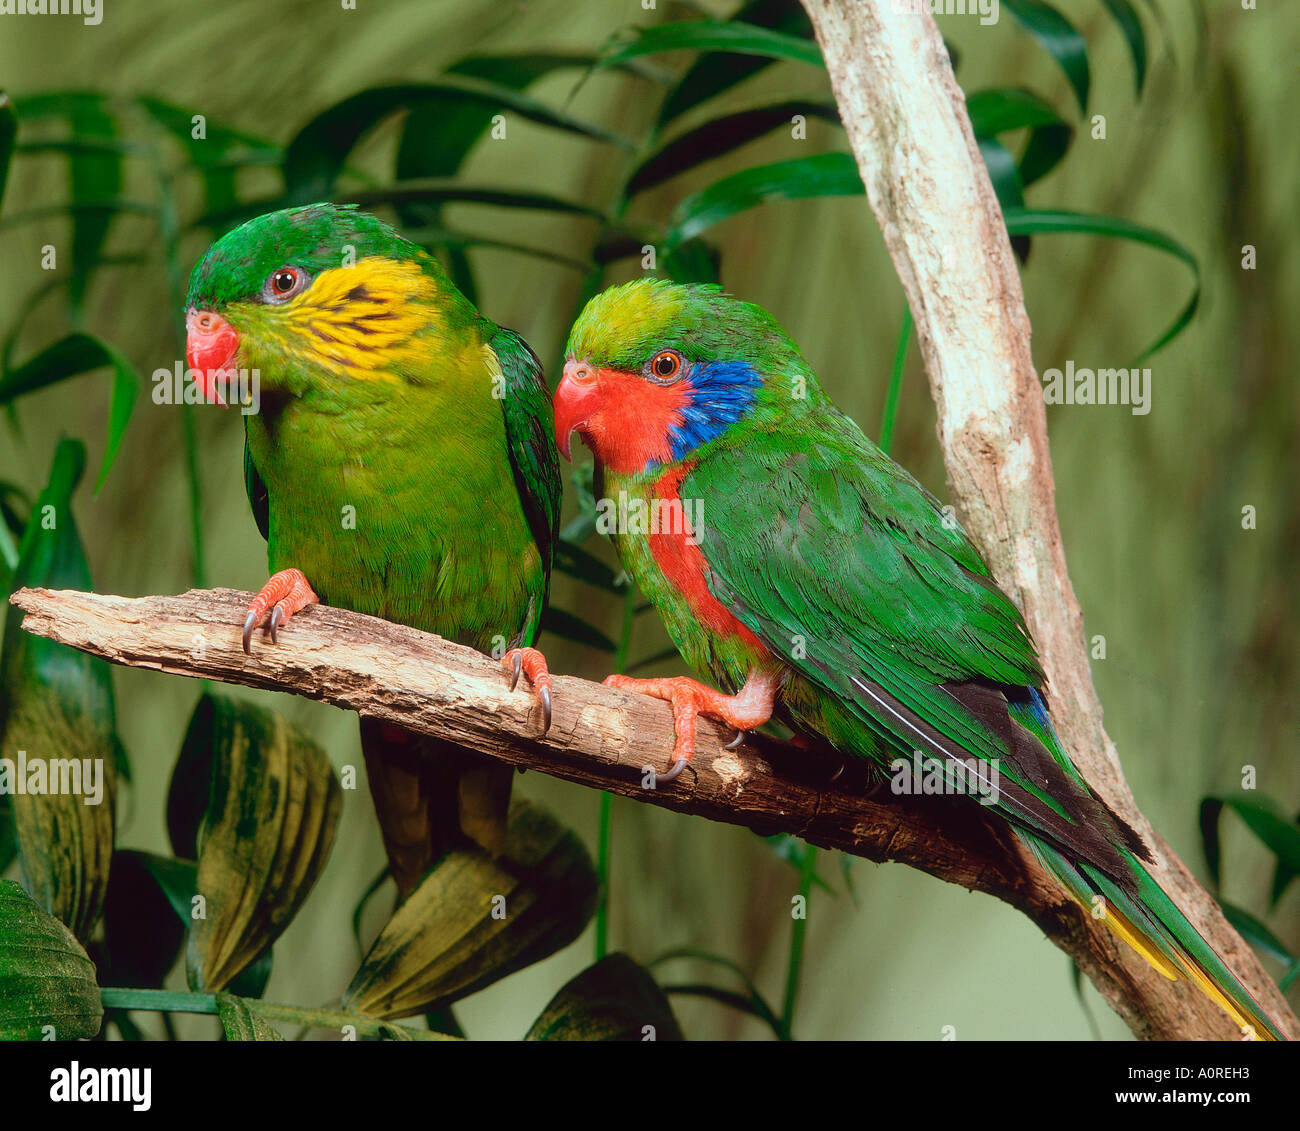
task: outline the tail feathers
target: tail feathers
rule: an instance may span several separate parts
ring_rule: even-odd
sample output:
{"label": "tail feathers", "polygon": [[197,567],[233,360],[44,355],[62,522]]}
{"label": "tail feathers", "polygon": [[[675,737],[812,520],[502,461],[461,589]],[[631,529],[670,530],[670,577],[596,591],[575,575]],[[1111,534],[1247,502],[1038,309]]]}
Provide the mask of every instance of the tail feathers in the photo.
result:
{"label": "tail feathers", "polygon": [[1287,1040],[1275,1022],[1137,860],[1130,857],[1134,881],[1131,895],[1110,877],[1089,865],[1073,866],[1057,850],[1039,838],[1022,831],[1018,833],[1042,865],[1060,882],[1069,895],[1092,915],[1100,908],[1106,926],[1122,941],[1138,952],[1158,972],[1171,980],[1186,978],[1230,1017],[1244,1036],[1264,1040]]}
{"label": "tail feathers", "polygon": [[372,796],[392,874],[402,899],[411,892],[432,865],[451,849],[477,845],[497,856],[505,845],[513,768],[454,744],[415,734],[376,720],[361,719],[362,747]]}

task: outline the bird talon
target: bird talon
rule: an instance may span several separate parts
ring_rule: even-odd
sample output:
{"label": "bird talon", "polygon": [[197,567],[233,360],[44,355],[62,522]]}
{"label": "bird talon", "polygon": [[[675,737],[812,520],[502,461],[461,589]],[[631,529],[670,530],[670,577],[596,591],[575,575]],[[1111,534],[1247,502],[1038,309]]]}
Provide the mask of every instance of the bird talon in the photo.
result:
{"label": "bird talon", "polygon": [[526,675],[533,691],[543,710],[543,736],[550,730],[552,719],[552,697],[549,673],[543,653],[531,647],[513,648],[501,658],[501,664],[510,670],[509,691],[514,692],[522,675]]}
{"label": "bird talon", "polygon": [[242,637],[243,645],[243,649],[246,654],[251,654],[251,637],[259,619],[257,611],[250,611],[247,615],[244,624]]}
{"label": "bird talon", "polygon": [[747,737],[748,732],[744,730],[737,730],[735,735],[728,743],[724,744],[723,749],[729,750],[733,750],[743,745]]}
{"label": "bird talon", "polygon": [[676,780],[680,775],[690,760],[689,756],[678,758],[674,760],[669,770],[663,774],[657,774],[655,777],[656,784],[664,782],[671,782]]}
{"label": "bird talon", "polygon": [[282,605],[277,603],[272,610],[269,622],[269,629],[272,643],[278,643],[277,631],[286,619],[284,609]]}

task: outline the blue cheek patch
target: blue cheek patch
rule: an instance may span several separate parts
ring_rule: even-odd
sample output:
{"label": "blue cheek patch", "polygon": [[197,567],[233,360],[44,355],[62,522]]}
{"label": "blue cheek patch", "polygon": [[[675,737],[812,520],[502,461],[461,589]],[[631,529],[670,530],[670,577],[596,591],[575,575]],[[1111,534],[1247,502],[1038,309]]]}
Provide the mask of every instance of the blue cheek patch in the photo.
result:
{"label": "blue cheek patch", "polygon": [[696,448],[716,438],[748,411],[762,382],[757,370],[746,361],[721,361],[691,365],[685,377],[690,389],[690,398],[682,413],[682,423],[670,429],[669,436],[673,461],[679,460]]}

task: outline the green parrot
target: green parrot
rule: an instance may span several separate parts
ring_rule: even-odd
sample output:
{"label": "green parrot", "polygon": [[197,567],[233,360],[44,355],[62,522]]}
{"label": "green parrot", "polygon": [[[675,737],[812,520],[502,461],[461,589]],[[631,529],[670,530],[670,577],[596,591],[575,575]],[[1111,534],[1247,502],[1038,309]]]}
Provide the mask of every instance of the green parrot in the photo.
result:
{"label": "green parrot", "polygon": [[[267,543],[271,579],[250,605],[242,632],[245,651],[264,622],[274,643],[294,613],[317,601],[409,625],[500,656],[516,680],[525,671],[542,705],[544,728],[550,727],[550,680],[542,654],[533,648],[546,602],[561,495],[548,392],[540,362],[520,336],[485,319],[455,287],[434,257],[370,214],[322,203],[259,216],[219,239],[193,270],[186,304],[188,365],[210,401],[239,386],[240,370],[257,373],[256,394],[245,407],[245,485],[257,524]],[[498,853],[504,841],[512,768],[473,752],[363,717],[360,729],[370,784],[393,876],[403,897],[446,849],[471,842]]]}
{"label": "green parrot", "polygon": [[918,482],[870,441],[827,397],[799,350],[769,313],[708,286],[641,280],[605,291],[590,301],[571,330],[564,373],[554,397],[556,440],[567,459],[572,431],[580,432],[595,455],[621,564],[660,613],[676,647],[691,667],[722,686],[725,694],[686,677],[642,680],[612,675],[606,683],[670,701],[676,725],[673,765],[658,781],[677,779],[694,751],[697,717],[703,714],[744,732],[778,715],[802,737],[868,761],[906,786],[909,773],[937,770],[1012,826],[1030,850],[1086,910],[1103,909],[1108,926],[1168,978],[1188,977],[1250,1035],[1281,1037],[1280,1030],[1145,869],[1155,859],[1138,834],[1089,789],[1055,734],[1042,697],[1044,674],[1020,612],[995,582],[970,539]]}

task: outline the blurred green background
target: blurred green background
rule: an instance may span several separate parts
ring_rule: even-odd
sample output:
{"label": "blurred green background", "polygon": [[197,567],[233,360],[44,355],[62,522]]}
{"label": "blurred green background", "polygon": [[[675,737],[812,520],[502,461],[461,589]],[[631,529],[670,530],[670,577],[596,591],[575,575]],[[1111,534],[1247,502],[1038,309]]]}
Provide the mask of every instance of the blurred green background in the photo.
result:
{"label": "blurred green background", "polygon": [[[1202,877],[1198,800],[1240,788],[1243,765],[1257,766],[1259,789],[1293,813],[1300,798],[1298,418],[1300,160],[1290,108],[1300,102],[1300,25],[1289,13],[1243,10],[1237,0],[1144,7],[1152,59],[1140,100],[1125,42],[1097,0],[1061,0],[1058,6],[1087,37],[1093,78],[1088,114],[1106,115],[1106,140],[1093,140],[1056,65],[1006,14],[991,28],[965,17],[940,18],[965,87],[1028,85],[1082,128],[1063,165],[1028,192],[1028,203],[1119,216],[1160,228],[1189,247],[1202,264],[1203,298],[1193,325],[1152,360],[1152,412],[1138,417],[1122,406],[1049,408],[1057,500],[1070,568],[1090,636],[1104,635],[1106,658],[1092,663],[1108,726],[1142,810]],[[317,111],[368,85],[426,80],[466,53],[597,49],[614,30],[692,15],[698,8],[666,3],[647,13],[638,0],[473,0],[339,3],[106,3],[100,27],[67,18],[0,18],[0,81],[14,95],[69,88],[157,96],[282,144]],[[819,865],[835,893],[812,892],[796,1037],[936,1040],[947,1025],[961,1038],[1071,1038],[1091,1035],[1064,956],[1011,908],[900,867],[853,863],[851,893],[831,853]],[[727,288],[772,310],[801,345],[834,398],[872,434],[877,432],[904,302],[873,218],[863,197],[768,205],[714,229]],[[739,962],[773,1002],[782,995],[799,874],[748,831],[614,801],[609,943],[643,961],[677,945],[707,948]],[[1175,317],[1190,293],[1187,268],[1147,249],[1079,236],[1038,237],[1023,274],[1037,366],[1124,366]],[[88,473],[76,509],[98,590],[131,595],[180,592],[193,583],[180,410],[154,404],[144,390],[113,472],[98,495]],[[326,873],[278,947],[267,999],[315,1005],[337,997],[359,961],[348,920],[384,856],[365,787],[345,794],[343,825]],[[171,677],[116,669],[119,729],[135,771],[120,808],[118,845],[167,852],[163,814],[168,778],[199,685]],[[153,248],[149,263],[98,274],[89,290],[85,323],[125,353],[144,377],[176,361],[168,286],[152,219],[118,218],[105,251]],[[462,171],[471,182],[512,184],[603,205],[630,168],[619,151],[510,118],[506,139],[483,141]],[[243,494],[240,417],[207,408],[198,412],[207,583],[256,590],[266,578],[265,551]],[[0,429],[0,477],[37,494],[59,434],[85,438],[92,470],[102,453],[110,382],[93,375],[24,398]],[[524,334],[551,368],[582,288],[581,273],[497,250],[473,250],[483,312]],[[39,266],[42,245],[68,246],[69,222],[57,212],[16,225],[11,217],[67,198],[63,159],[16,157],[0,226],[0,326],[8,334],[27,295],[50,278]],[[472,1037],[517,1038],[563,982],[592,961],[591,930],[567,950],[467,1000],[456,1012]],[[636,137],[657,109],[636,79],[605,71],[581,84],[572,71],[542,79],[530,94]],[[661,218],[686,194],[735,168],[846,145],[838,127],[810,121],[807,142],[779,131],[646,194],[632,213]],[[596,232],[589,219],[454,204],[448,223],[585,257]],[[943,499],[947,496],[927,386],[911,349],[893,453]],[[1262,915],[1272,874],[1269,854],[1226,820],[1223,896]],[[361,765],[355,717],[313,703],[237,690],[282,711],[318,736],[336,766]],[[531,773],[515,788],[550,805],[595,848],[599,795]],[[763,1037],[763,1026],[712,1003],[677,997],[674,1004],[689,1038]],[[825,74],[793,63],[771,67],[735,93],[735,100],[825,93]],[[617,634],[623,604],[557,574],[552,600]],[[23,360],[69,330],[60,302],[48,302],[26,321],[13,356]],[[553,670],[602,677],[609,656],[544,637]],[[1300,894],[1294,886],[1267,922],[1293,953],[1300,944]],[[397,130],[381,127],[353,156],[358,168],[385,169]],[[631,659],[660,653],[668,643],[651,615],[639,619]],[[1102,1035],[1122,1039],[1128,1032],[1088,986],[1084,996]],[[147,165],[135,164],[122,196],[156,196]],[[203,254],[206,236],[182,229],[184,272]],[[212,1035],[211,1019],[182,1018],[182,1034]],[[658,971],[668,981],[694,980],[688,963]],[[1257,248],[1257,269],[1241,269],[1244,244]],[[1257,529],[1242,530],[1244,505],[1256,507]],[[733,4],[698,6],[725,17]],[[680,671],[672,660],[644,671]]]}

